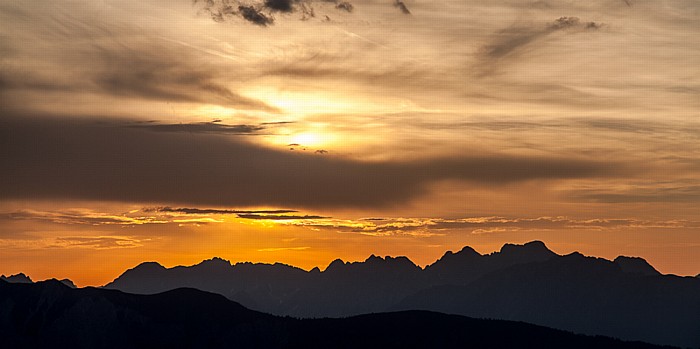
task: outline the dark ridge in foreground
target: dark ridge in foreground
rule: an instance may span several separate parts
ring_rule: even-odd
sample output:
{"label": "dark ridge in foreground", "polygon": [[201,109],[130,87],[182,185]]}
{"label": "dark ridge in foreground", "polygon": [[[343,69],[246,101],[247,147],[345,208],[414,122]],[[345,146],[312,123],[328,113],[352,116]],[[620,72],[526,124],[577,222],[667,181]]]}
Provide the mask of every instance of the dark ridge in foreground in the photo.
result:
{"label": "dark ridge in foreground", "polygon": [[178,289],[154,295],[135,295],[118,291],[92,288],[72,289],[57,281],[51,280],[32,284],[12,284],[0,280],[0,343],[7,348],[244,348],[470,348],[626,348],[652,349],[661,347],[645,343],[625,342],[611,338],[585,336],[518,322],[473,319],[461,316],[422,311],[409,311],[364,315],[341,319],[314,319],[302,320],[286,317],[277,317],[250,310],[222,296],[193,289]]}

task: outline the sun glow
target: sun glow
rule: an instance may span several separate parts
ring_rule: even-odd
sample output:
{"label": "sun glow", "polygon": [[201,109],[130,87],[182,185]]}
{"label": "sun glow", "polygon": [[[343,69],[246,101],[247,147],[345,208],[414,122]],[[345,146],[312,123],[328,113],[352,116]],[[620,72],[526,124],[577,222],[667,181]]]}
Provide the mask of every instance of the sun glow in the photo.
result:
{"label": "sun glow", "polygon": [[317,147],[323,145],[328,137],[324,137],[324,135],[313,133],[300,133],[292,136],[290,144],[297,144],[302,147]]}
{"label": "sun glow", "polygon": [[253,88],[241,92],[245,96],[260,100],[271,106],[279,109],[288,115],[301,116],[315,114],[320,114],[346,112],[356,106],[353,102],[332,94],[320,92],[302,92],[282,91],[277,89],[265,88]]}

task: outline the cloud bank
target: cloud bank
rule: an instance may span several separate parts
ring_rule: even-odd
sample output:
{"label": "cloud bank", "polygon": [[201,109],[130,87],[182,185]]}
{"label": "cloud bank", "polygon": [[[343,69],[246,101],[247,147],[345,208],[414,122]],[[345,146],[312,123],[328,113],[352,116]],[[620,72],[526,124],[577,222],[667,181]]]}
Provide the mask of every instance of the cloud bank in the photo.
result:
{"label": "cloud bank", "polygon": [[149,129],[128,127],[129,123],[87,121],[82,119],[32,118],[7,118],[0,123],[0,168],[0,199],[78,199],[132,202],[153,202],[229,206],[263,205],[301,207],[376,207],[402,203],[424,194],[432,184],[445,180],[456,180],[484,186],[534,180],[555,180],[579,178],[615,177],[629,173],[629,167],[619,163],[582,158],[570,158],[500,155],[468,155],[409,161],[366,162],[342,158],[273,150],[214,133],[157,132]]}

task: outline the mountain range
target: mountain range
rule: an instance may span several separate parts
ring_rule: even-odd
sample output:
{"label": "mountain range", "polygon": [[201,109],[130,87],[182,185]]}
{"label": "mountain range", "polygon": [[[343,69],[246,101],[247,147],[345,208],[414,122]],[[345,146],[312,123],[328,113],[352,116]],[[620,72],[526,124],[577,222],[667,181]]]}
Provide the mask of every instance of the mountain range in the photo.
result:
{"label": "mountain range", "polygon": [[590,335],[602,335],[651,343],[695,348],[700,347],[700,279],[661,274],[642,258],[620,256],[612,261],[578,254],[559,255],[548,249],[542,242],[535,241],[522,245],[505,244],[499,252],[483,255],[468,246],[456,253],[448,252],[434,263],[421,269],[406,257],[384,257],[370,256],[366,261],[350,263],[335,259],[323,272],[318,267],[308,271],[282,264],[231,263],[217,257],[193,266],[168,268],[154,262],[143,263],[125,272],[104,288],[139,294],[154,294],[184,287],[217,293],[248,308],[275,315],[305,318],[344,317],[391,311],[422,310],[473,317],[520,321]]}
{"label": "mountain range", "polygon": [[[34,281],[28,276],[23,273],[19,273],[17,274],[8,276],[0,275],[0,279],[9,283],[34,283]],[[78,288],[71,280],[67,279],[57,280],[70,288]]]}
{"label": "mountain range", "polygon": [[298,319],[269,315],[248,309],[220,295],[189,288],[182,288],[153,295],[134,295],[115,290],[95,288],[72,289],[56,279],[35,283],[9,283],[0,279],[0,344],[7,348],[294,348],[527,348],[598,348],[653,349],[662,347],[638,342],[625,342],[607,337],[579,335],[520,322],[476,319],[461,316],[422,311],[407,311],[364,315],[339,319]]}

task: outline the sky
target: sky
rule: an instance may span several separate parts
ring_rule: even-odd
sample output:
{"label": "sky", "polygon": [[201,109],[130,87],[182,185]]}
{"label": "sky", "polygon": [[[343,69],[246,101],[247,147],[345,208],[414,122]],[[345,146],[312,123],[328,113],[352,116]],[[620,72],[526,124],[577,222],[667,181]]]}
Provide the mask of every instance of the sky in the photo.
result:
{"label": "sky", "polygon": [[622,255],[643,257],[663,273],[694,276],[700,272],[700,4],[695,0],[505,0],[483,1],[459,0],[170,0],[26,1],[0,0],[0,274],[24,273],[35,279],[69,278],[81,286],[104,284],[143,261],[157,261],[166,266],[191,265],[216,256],[235,262],[280,262],[308,269],[327,266],[332,260],[361,261],[372,255],[407,256],[422,267],[468,244],[483,254],[498,250],[503,244],[542,240],[556,253],[579,252],[609,259]]}

